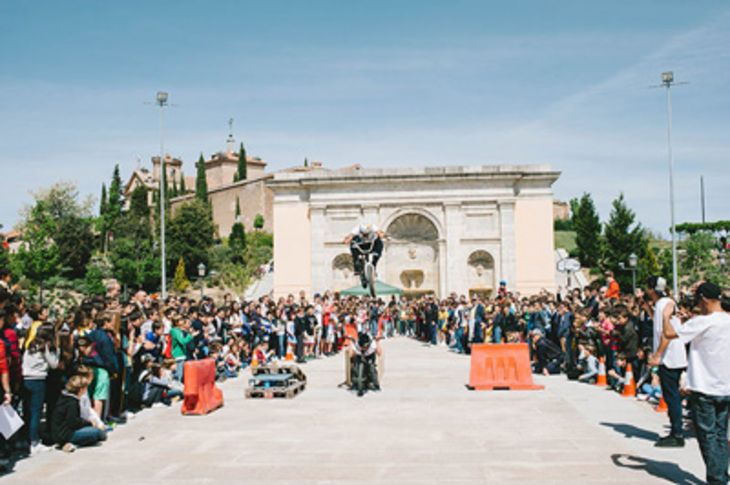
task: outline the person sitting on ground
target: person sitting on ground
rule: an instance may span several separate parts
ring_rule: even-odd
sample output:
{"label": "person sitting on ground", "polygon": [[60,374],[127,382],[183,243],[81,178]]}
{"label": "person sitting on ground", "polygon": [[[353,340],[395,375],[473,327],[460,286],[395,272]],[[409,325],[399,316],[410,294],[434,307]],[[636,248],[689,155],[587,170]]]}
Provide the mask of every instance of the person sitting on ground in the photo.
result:
{"label": "person sitting on ground", "polygon": [[588,345],[579,345],[580,354],[578,367],[581,371],[583,373],[579,375],[578,380],[579,382],[590,383],[595,383],[598,372],[598,360],[595,355],[596,351],[595,347]]}
{"label": "person sitting on ground", "polygon": [[[80,415],[83,420],[89,422],[94,427],[101,430],[105,430],[109,429],[96,413],[93,408],[87,391],[83,393],[79,401],[80,403]],[[92,368],[84,365],[80,365],[75,370],[74,375],[80,376],[90,382],[92,382],[94,373]]]}
{"label": "person sitting on ground", "polygon": [[173,399],[182,397],[183,393],[179,388],[175,387],[173,381],[165,371],[162,365],[149,361],[147,362],[148,367],[141,373],[140,379],[144,384],[144,389],[142,397],[142,401],[145,406],[151,407],[159,403],[169,406]]}
{"label": "person sitting on ground", "polygon": [[532,343],[534,351],[535,362],[534,371],[546,375],[552,375],[559,374],[563,358],[563,354],[560,348],[554,343],[545,337],[543,333],[536,329],[532,334]]}
{"label": "person sitting on ground", "polygon": [[607,370],[607,378],[609,386],[618,392],[622,392],[625,383],[625,379],[627,364],[627,360],[625,354],[619,353],[616,358],[612,367]]}
{"label": "person sitting on ground", "polygon": [[75,450],[75,446],[91,446],[106,440],[106,432],[100,428],[94,427],[92,423],[81,418],[81,411],[80,400],[86,392],[89,385],[88,379],[79,375],[74,375],[69,379],[56,404],[51,418],[53,439],[55,443],[65,451],[70,452]]}
{"label": "person sitting on ground", "polygon": [[637,399],[654,403],[658,403],[662,396],[660,381],[657,367],[651,367],[648,371],[637,383],[638,394]]}
{"label": "person sitting on ground", "polygon": [[273,355],[273,351],[270,351],[269,348],[268,341],[263,340],[254,350],[252,360],[256,360],[258,363],[258,365],[263,365],[269,362]]}
{"label": "person sitting on ground", "polygon": [[223,373],[226,378],[236,378],[241,369],[240,351],[240,343],[235,339],[229,346],[223,357],[224,363]]}

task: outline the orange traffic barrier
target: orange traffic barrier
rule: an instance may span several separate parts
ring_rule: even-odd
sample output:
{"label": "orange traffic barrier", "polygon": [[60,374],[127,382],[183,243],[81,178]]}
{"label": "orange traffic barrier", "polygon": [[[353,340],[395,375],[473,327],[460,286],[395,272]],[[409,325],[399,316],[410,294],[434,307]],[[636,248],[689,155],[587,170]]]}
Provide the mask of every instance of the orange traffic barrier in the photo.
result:
{"label": "orange traffic barrier", "polygon": [[221,390],[215,386],[216,370],[214,359],[203,359],[205,360],[189,361],[184,363],[184,380],[183,403],[181,409],[182,414],[187,415],[202,415],[207,414],[218,408],[223,406],[223,394]]}
{"label": "orange traffic barrier", "polygon": [[532,377],[532,371],[530,362],[528,345],[524,343],[517,343],[513,344],[473,344],[471,350],[471,362],[469,383],[467,387],[474,390],[535,390],[544,389],[544,386],[534,384]]}
{"label": "orange traffic barrier", "polygon": [[601,357],[599,361],[599,369],[597,379],[595,385],[600,386],[604,386],[604,387],[608,385],[607,381],[605,361],[605,357]]}
{"label": "orange traffic barrier", "polygon": [[666,402],[662,396],[659,401],[658,405],[655,407],[655,411],[658,412],[666,412],[668,411],[668,407]]}
{"label": "orange traffic barrier", "polygon": [[636,394],[636,387],[635,383],[631,364],[627,364],[625,376],[625,381],[622,394],[623,397],[634,397]]}

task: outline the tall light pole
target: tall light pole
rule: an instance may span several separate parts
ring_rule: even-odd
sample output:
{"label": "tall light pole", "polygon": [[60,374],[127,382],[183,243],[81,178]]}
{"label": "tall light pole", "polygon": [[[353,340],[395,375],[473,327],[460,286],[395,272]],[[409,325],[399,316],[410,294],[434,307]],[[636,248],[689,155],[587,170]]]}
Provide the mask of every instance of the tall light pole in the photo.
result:
{"label": "tall light pole", "polygon": [[159,180],[160,187],[159,191],[160,195],[160,227],[161,261],[161,296],[163,301],[167,298],[166,281],[166,253],[165,230],[165,196],[167,177],[165,163],[163,127],[164,127],[164,108],[167,104],[168,96],[167,92],[158,91],[156,94],[156,102],[160,108],[159,130],[160,132],[160,164],[161,170]]}
{"label": "tall light pole", "polygon": [[672,249],[672,264],[673,286],[673,294],[676,299],[678,296],[678,282],[677,259],[677,248],[675,224],[675,207],[674,194],[673,159],[671,138],[672,128],[671,88],[674,81],[673,71],[668,71],[661,74],[662,84],[666,88],[667,98],[667,115],[668,119],[667,130],[669,173],[670,207],[671,227]]}
{"label": "tall light pole", "polygon": [[629,255],[628,259],[630,271],[632,272],[632,284],[633,294],[636,295],[636,274],[638,262],[638,256],[633,252]]}

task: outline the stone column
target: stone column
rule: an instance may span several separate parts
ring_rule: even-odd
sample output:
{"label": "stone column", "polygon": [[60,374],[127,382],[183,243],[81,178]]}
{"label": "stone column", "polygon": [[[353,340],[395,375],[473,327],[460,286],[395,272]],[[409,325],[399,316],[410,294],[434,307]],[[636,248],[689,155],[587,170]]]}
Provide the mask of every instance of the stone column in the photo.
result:
{"label": "stone column", "polygon": [[452,292],[464,293],[466,288],[464,267],[465,263],[465,259],[462,254],[461,242],[463,221],[460,203],[445,203],[444,208],[445,219],[443,224],[445,233],[441,235],[442,242],[440,245],[440,258],[443,263],[441,268],[442,296],[447,295]]}
{"label": "stone column", "polygon": [[326,229],[326,220],[324,207],[310,207],[311,235],[311,270],[312,292],[322,292],[330,287],[332,283],[331,278],[332,274],[330,264],[326,259],[325,237]]}
{"label": "stone column", "polygon": [[500,225],[501,253],[500,256],[500,272],[497,276],[497,280],[506,280],[509,288],[515,288],[516,282],[516,263],[515,254],[516,250],[515,229],[515,206],[514,201],[504,201],[499,203]]}

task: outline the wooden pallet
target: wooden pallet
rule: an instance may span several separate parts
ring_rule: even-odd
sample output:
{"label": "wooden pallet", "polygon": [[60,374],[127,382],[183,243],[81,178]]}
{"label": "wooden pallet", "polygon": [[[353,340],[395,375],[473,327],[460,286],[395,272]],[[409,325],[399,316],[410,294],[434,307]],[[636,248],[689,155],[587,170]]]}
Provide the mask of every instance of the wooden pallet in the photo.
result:
{"label": "wooden pallet", "polygon": [[246,389],[246,398],[261,398],[265,399],[280,398],[292,399],[306,388],[306,383],[303,381],[297,381],[290,385],[285,387],[271,387],[267,388],[263,387],[250,387]]}

